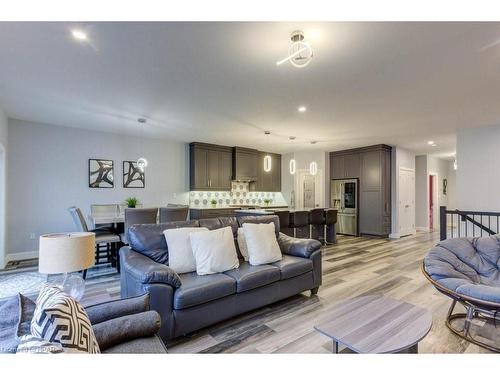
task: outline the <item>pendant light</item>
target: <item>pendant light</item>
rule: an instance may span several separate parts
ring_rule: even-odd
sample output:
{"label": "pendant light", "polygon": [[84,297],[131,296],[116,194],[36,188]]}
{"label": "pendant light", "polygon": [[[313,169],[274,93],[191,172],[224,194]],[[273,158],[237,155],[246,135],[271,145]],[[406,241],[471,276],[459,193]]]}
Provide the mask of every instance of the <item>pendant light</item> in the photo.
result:
{"label": "pendant light", "polygon": [[[265,155],[263,161],[263,168],[266,173],[267,173],[271,172],[272,168],[272,159],[270,155]],[[264,134],[268,136],[269,135],[272,133],[269,131],[265,131]],[[266,138],[266,144],[268,143]]]}
{"label": "pendant light", "polygon": [[309,169],[309,173],[314,176],[316,175],[318,170],[318,166],[316,162],[314,161],[310,163]]}
{"label": "pendant light", "polygon": [[[148,162],[146,158],[143,156],[142,156],[137,159],[137,166],[141,172],[144,172],[145,168],[148,166]],[[141,126],[142,138],[144,135],[144,128],[146,121],[146,119],[144,118],[140,118],[137,120]],[[141,138],[141,153],[143,153],[143,141]]]}
{"label": "pendant light", "polygon": [[289,171],[291,175],[294,175],[296,171],[296,163],[295,159],[291,159],[289,163]]}
{"label": "pendant light", "polygon": [[272,160],[270,155],[266,155],[264,158],[264,171],[266,172],[270,172],[272,168]]}

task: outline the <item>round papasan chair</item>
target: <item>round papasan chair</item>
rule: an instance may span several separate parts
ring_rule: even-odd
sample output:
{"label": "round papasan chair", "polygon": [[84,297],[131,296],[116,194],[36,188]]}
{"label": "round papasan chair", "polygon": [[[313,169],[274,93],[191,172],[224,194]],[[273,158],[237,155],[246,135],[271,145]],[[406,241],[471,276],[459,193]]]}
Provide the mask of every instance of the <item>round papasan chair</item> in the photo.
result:
{"label": "round papasan chair", "polygon": [[[500,352],[500,348],[472,337],[470,333],[470,324],[473,319],[478,318],[489,320],[496,324],[499,318],[500,304],[500,234],[491,237],[473,238],[458,238],[448,239],[440,242],[425,256],[422,269],[425,276],[438,290],[453,300],[447,315],[446,324],[449,329],[462,338],[493,351]],[[457,329],[450,323],[456,319],[464,319],[463,329]],[[453,313],[457,302],[465,307],[466,313]]]}

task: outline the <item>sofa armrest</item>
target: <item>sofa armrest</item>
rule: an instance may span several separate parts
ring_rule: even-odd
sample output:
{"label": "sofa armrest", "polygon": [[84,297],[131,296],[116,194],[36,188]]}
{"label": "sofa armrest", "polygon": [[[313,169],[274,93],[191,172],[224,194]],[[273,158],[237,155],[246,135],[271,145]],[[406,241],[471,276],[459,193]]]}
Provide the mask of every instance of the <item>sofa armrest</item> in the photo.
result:
{"label": "sofa armrest", "polygon": [[280,232],[279,234],[278,241],[281,251],[285,254],[305,258],[309,258],[313,253],[321,248],[321,244],[319,241],[312,239],[301,239],[288,236]]}
{"label": "sofa armrest", "polygon": [[159,314],[155,311],[147,311],[130,315],[126,315],[112,319],[93,325],[93,330],[97,341],[101,350],[105,350],[113,346],[139,338],[148,337],[155,335],[159,331],[161,322]]}
{"label": "sofa armrest", "polygon": [[162,283],[167,284],[175,288],[179,288],[181,285],[181,280],[176,272],[164,264],[158,263],[147,257],[133,250],[130,247],[126,246],[120,249],[121,270],[136,281],[142,284]]}

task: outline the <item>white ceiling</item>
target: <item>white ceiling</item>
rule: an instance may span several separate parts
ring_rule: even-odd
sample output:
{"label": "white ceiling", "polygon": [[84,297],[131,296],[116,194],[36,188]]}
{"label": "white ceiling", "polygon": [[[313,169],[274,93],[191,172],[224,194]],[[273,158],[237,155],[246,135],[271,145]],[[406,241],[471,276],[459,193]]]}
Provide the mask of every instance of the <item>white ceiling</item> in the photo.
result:
{"label": "white ceiling", "polygon": [[[460,128],[498,124],[500,117],[500,44],[485,48],[500,39],[500,23],[161,23],[5,23],[0,23],[0,105],[10,117],[60,125],[139,135],[138,117],[148,117],[147,136],[255,147],[280,152],[311,149],[336,150],[379,143],[403,146],[418,153],[432,152],[444,156],[454,152],[456,130]],[[289,65],[276,66],[275,62],[287,55],[290,32],[301,28],[314,48],[315,58],[307,68],[297,69]],[[86,30],[89,42],[79,42],[71,38],[70,30],[76,27]],[[297,113],[298,105],[307,105],[307,113]],[[439,145],[431,148],[426,142],[432,139]],[[272,136],[263,136],[263,130],[271,130]],[[298,137],[294,142],[287,139],[290,135]]]}

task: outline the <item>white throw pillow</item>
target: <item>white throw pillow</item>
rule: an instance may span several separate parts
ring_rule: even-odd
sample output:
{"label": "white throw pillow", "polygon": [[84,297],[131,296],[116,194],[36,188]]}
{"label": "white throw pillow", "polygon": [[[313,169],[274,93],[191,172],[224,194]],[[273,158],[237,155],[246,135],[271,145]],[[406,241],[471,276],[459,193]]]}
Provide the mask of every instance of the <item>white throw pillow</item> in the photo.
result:
{"label": "white throw pillow", "polygon": [[249,260],[248,255],[248,251],[244,234],[243,228],[239,227],[237,233],[237,239],[238,245],[240,252],[243,257],[245,261],[248,261]]}
{"label": "white throw pillow", "polygon": [[250,265],[258,265],[272,263],[282,259],[282,254],[276,238],[274,222],[266,224],[243,223],[243,228],[244,236],[246,243],[249,260]]}
{"label": "white throw pillow", "polygon": [[198,275],[205,275],[223,272],[232,269],[239,267],[239,262],[234,241],[231,227],[225,227],[220,229],[208,231],[190,233],[190,237],[191,245],[196,262],[196,271]]}
{"label": "white throw pillow", "polygon": [[208,231],[208,228],[202,227],[186,227],[182,228],[167,229],[163,232],[168,246],[169,262],[169,267],[179,274],[197,271],[196,270],[196,263],[191,246],[190,237],[190,233]]}

